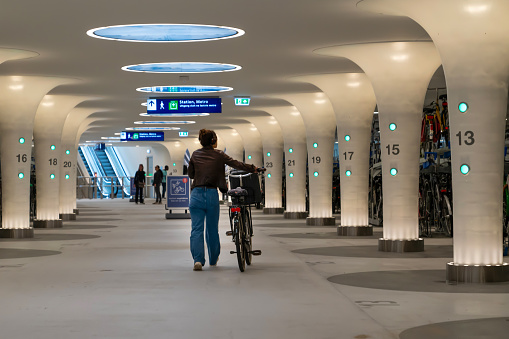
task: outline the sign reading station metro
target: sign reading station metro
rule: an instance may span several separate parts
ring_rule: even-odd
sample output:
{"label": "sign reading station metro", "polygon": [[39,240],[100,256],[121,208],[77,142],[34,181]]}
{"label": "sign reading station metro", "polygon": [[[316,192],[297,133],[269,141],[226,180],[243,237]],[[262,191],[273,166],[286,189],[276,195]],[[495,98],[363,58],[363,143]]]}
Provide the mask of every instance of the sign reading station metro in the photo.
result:
{"label": "sign reading station metro", "polygon": [[121,137],[120,141],[164,141],[164,132],[149,132],[127,131],[122,131],[120,137]]}
{"label": "sign reading station metro", "polygon": [[147,100],[147,114],[169,114],[167,115],[175,114],[198,113],[222,113],[221,98],[151,98]]}

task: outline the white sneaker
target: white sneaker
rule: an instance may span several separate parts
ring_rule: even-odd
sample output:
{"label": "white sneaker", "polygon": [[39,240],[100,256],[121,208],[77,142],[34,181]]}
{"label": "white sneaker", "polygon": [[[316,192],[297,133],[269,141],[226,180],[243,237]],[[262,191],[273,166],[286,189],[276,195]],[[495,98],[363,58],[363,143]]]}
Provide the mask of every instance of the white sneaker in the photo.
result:
{"label": "white sneaker", "polygon": [[214,265],[209,265],[212,267],[217,267],[217,266],[219,259],[219,257]]}
{"label": "white sneaker", "polygon": [[194,263],[193,271],[202,271],[202,264],[199,262],[195,262],[197,263]]}

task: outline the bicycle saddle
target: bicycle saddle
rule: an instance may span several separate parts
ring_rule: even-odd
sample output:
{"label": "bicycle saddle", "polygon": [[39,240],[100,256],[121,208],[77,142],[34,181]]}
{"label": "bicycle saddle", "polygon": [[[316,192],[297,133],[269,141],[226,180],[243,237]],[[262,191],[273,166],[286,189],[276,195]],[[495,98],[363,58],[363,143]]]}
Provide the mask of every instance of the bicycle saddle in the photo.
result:
{"label": "bicycle saddle", "polygon": [[240,187],[237,187],[237,188],[229,190],[227,193],[228,196],[238,197],[241,196],[246,196],[248,195],[248,191],[247,190]]}

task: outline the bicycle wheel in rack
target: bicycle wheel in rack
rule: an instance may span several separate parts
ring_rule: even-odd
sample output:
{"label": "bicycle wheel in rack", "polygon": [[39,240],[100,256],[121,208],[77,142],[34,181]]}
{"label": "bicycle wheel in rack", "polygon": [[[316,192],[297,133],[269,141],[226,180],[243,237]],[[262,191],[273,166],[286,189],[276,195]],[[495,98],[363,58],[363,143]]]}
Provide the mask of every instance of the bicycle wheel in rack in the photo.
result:
{"label": "bicycle wheel in rack", "polygon": [[423,184],[423,188],[422,192],[425,206],[424,215],[424,226],[422,234],[423,237],[431,237],[431,223],[434,213],[433,214],[432,197],[432,193],[429,182],[426,180]]}
{"label": "bicycle wheel in rack", "polygon": [[452,235],[453,230],[452,225],[452,217],[453,219],[451,203],[448,196],[447,195],[443,195],[441,203],[441,217],[442,229],[444,232],[446,236],[451,237]]}
{"label": "bicycle wheel in rack", "polygon": [[247,207],[244,216],[244,230],[245,228],[244,237],[244,242],[245,260],[247,265],[251,265],[252,259],[252,233],[253,235],[252,229],[251,218],[249,210],[248,211]]}
{"label": "bicycle wheel in rack", "polygon": [[418,214],[419,222],[419,236],[421,236],[421,237],[425,236],[426,228],[426,209],[425,200],[423,196],[423,191],[419,189],[419,216]]}
{"label": "bicycle wheel in rack", "polygon": [[235,241],[238,264],[240,271],[244,273],[245,267],[245,260],[244,243],[243,239],[244,235],[244,228],[242,224],[243,222],[241,217],[237,213],[233,220]]}

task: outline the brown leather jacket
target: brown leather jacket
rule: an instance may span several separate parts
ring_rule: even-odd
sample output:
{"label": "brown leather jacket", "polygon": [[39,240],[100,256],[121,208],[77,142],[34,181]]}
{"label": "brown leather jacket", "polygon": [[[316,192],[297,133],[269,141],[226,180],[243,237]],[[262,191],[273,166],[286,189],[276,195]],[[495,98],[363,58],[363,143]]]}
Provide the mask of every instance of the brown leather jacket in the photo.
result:
{"label": "brown leather jacket", "polygon": [[189,162],[188,174],[191,179],[194,179],[191,186],[191,189],[198,186],[215,187],[219,188],[225,194],[227,190],[227,186],[225,178],[225,165],[241,170],[253,173],[256,172],[257,166],[246,164],[233,159],[222,151],[212,148],[212,146],[207,146],[193,152]]}

